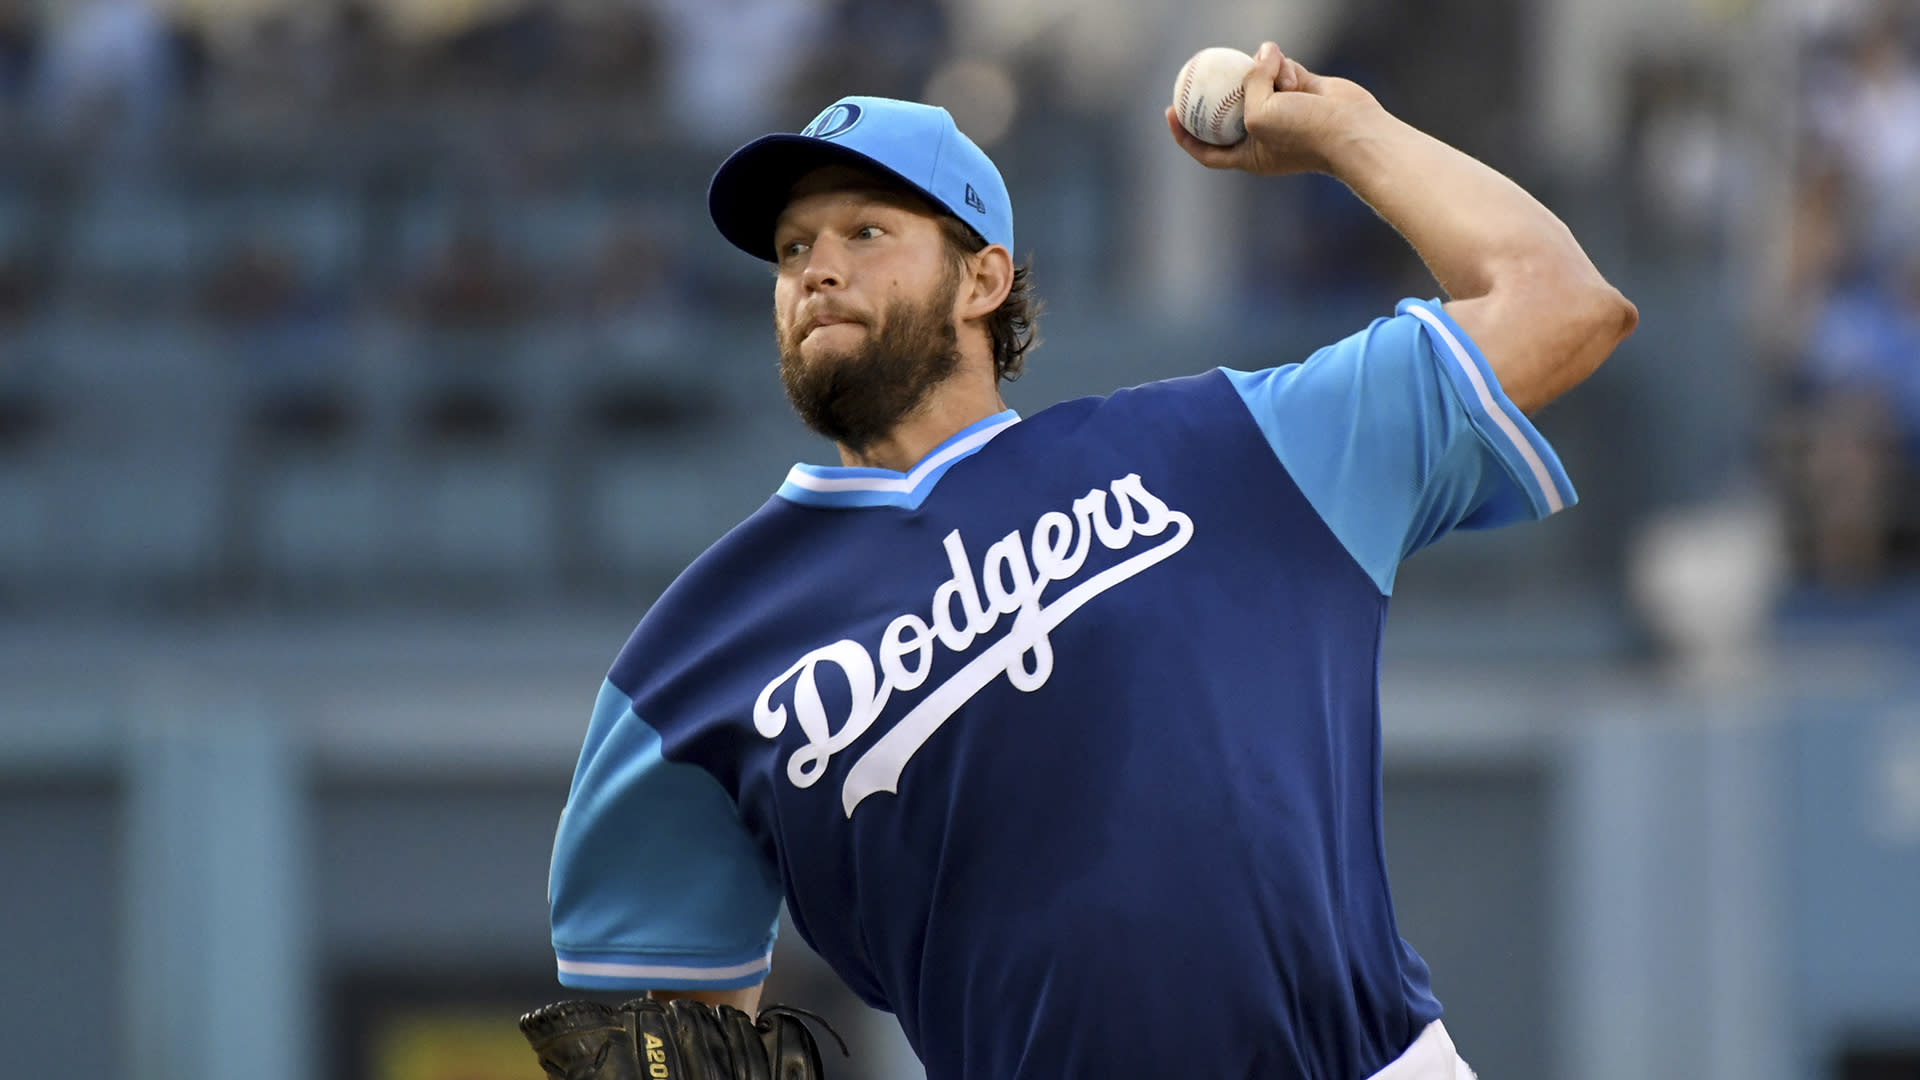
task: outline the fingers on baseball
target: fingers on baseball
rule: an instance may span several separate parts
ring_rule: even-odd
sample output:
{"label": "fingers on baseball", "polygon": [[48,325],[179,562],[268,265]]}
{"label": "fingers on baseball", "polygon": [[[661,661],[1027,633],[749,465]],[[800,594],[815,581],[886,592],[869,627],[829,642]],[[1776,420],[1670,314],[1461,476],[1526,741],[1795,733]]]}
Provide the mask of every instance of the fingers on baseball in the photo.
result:
{"label": "fingers on baseball", "polygon": [[1232,146],[1219,146],[1207,143],[1192,135],[1181,123],[1175,110],[1169,107],[1165,113],[1169,129],[1175,140],[1188,154],[1207,167],[1219,169],[1228,169],[1236,167],[1239,144]]}
{"label": "fingers on baseball", "polygon": [[1254,64],[1243,80],[1244,93],[1244,108],[1249,112],[1255,110],[1264,99],[1272,95],[1279,86],[1279,81],[1287,61],[1275,43],[1269,41],[1262,44],[1256,53]]}
{"label": "fingers on baseball", "polygon": [[1248,91],[1248,105],[1252,104],[1255,97],[1265,97],[1276,91],[1294,91],[1315,92],[1316,77],[1296,60],[1286,56],[1276,43],[1270,41],[1262,44],[1255,54],[1255,63],[1244,81]]}

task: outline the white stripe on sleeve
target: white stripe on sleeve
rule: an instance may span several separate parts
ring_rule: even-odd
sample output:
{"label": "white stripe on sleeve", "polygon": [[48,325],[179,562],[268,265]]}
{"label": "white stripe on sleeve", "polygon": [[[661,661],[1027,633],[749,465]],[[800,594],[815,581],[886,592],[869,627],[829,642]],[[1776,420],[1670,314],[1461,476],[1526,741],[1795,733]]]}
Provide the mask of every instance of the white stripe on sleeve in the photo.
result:
{"label": "white stripe on sleeve", "polygon": [[771,955],[745,963],[726,967],[714,968],[668,965],[558,960],[558,971],[566,974],[637,979],[664,979],[717,981],[734,979],[770,969]]}
{"label": "white stripe on sleeve", "polygon": [[1480,404],[1519,453],[1543,493],[1551,514],[1564,509],[1564,501],[1546,465],[1530,442],[1504,410],[1499,407],[1477,365],[1445,323],[1431,311],[1419,305],[1411,305],[1406,309],[1436,331],[1454,360],[1472,385]]}

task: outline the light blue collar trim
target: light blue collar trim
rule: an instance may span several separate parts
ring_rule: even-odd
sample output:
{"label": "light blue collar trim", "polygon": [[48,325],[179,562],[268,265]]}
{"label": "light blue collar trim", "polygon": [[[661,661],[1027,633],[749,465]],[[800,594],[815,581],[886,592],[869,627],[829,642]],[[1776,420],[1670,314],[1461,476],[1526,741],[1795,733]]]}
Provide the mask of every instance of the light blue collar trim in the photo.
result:
{"label": "light blue collar trim", "polygon": [[881,468],[794,464],[777,495],[801,505],[824,507],[894,506],[909,509],[918,507],[949,467],[979,450],[1000,433],[1020,420],[1018,413],[1009,409],[967,426],[937,446],[907,474]]}

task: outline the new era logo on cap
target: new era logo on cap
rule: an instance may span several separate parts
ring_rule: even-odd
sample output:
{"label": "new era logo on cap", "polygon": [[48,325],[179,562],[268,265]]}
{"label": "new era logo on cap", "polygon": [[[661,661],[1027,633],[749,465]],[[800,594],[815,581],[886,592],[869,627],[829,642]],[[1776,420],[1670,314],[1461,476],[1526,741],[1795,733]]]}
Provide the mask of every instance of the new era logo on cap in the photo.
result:
{"label": "new era logo on cap", "polygon": [[987,209],[985,203],[970,183],[966,185],[964,197],[966,204],[978,213],[985,214]]}

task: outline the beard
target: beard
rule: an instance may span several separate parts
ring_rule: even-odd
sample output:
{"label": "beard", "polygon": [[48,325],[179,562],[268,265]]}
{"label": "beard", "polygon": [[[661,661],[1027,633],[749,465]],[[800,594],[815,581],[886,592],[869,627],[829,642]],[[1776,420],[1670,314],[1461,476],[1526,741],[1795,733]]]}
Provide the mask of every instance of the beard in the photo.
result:
{"label": "beard", "polygon": [[782,331],[779,335],[781,378],[790,404],[808,428],[858,454],[887,435],[925,403],[932,390],[959,369],[960,357],[952,315],[959,275],[953,275],[922,304],[899,298],[889,304],[877,329],[869,322],[864,342],[854,348],[816,353],[810,360],[801,353],[802,333]]}

